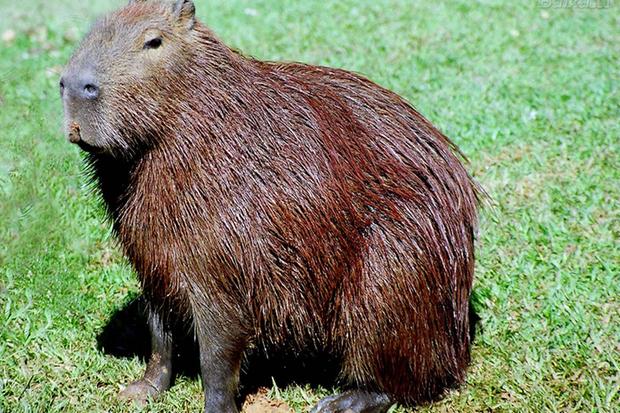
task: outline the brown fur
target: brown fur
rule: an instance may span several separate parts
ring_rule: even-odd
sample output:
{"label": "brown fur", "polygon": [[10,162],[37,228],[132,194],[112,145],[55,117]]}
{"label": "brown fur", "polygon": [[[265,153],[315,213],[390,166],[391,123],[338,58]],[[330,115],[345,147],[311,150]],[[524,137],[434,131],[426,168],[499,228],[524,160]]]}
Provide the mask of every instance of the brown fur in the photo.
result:
{"label": "brown fur", "polygon": [[[186,19],[174,20],[167,5],[147,2],[128,6],[97,23],[68,66],[95,65],[102,81],[100,107],[67,108],[67,123],[78,119],[83,138],[92,150],[88,157],[122,246],[138,274],[146,296],[155,304],[193,321],[198,335],[211,334],[200,326],[234,332],[240,338],[234,348],[217,349],[222,354],[236,354],[251,344],[326,349],[343,359],[341,377],[352,386],[387,393],[396,400],[410,405],[439,397],[446,388],[463,381],[470,349],[468,306],[474,269],[474,233],[476,225],[477,188],[457,157],[455,146],[402,98],[360,76],[343,70],[293,63],[259,62],[231,50],[203,25]],[[142,46],[144,31],[154,26],[163,34],[164,46],[146,61],[126,51]]]}

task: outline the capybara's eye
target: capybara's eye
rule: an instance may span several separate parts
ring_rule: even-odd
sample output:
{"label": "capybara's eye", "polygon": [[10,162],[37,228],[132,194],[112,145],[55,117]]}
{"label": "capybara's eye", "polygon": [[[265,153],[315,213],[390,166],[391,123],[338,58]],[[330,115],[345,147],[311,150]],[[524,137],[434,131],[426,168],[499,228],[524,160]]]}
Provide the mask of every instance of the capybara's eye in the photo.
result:
{"label": "capybara's eye", "polygon": [[64,80],[62,78],[59,83],[60,92],[61,96],[63,95],[65,86],[64,84]]}
{"label": "capybara's eye", "polygon": [[162,39],[161,37],[157,37],[147,41],[144,45],[144,49],[156,49],[160,47],[162,43]]}

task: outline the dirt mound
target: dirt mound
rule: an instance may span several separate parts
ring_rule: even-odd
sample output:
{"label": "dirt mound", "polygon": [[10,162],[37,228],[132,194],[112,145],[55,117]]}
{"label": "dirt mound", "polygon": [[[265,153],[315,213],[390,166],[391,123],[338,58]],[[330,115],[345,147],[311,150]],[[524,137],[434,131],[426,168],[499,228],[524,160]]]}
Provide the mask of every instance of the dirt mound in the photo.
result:
{"label": "dirt mound", "polygon": [[260,388],[258,392],[254,394],[248,395],[243,405],[242,410],[243,413],[294,413],[294,410],[281,400],[268,399],[268,389],[264,388]]}

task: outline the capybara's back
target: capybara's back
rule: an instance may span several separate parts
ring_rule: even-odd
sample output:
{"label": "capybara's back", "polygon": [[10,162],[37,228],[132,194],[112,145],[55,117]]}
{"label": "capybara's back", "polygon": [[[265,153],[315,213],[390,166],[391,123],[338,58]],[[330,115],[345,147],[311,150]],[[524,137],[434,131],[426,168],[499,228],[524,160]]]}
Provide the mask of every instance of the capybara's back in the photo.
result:
{"label": "capybara's back", "polygon": [[[342,375],[355,385],[387,392],[401,401],[411,403],[431,400],[463,379],[469,356],[469,334],[468,305],[473,275],[473,246],[477,201],[476,187],[455,155],[453,145],[400,97],[360,77],[342,70],[290,64],[278,66],[261,64],[262,76],[272,79],[264,94],[271,97],[259,104],[269,113],[259,115],[276,123],[276,131],[260,132],[255,137],[269,135],[263,160],[277,177],[269,188],[257,188],[254,206],[261,216],[252,226],[265,223],[261,265],[263,278],[256,287],[263,287],[254,300],[254,316],[265,339],[284,338],[283,343],[302,338],[301,345],[314,338],[341,353],[344,361]],[[284,113],[270,108],[269,101],[283,102],[277,108],[291,106]],[[241,172],[251,176],[254,169],[238,165]]]}
{"label": "capybara's back", "polygon": [[[452,143],[399,96],[349,71],[299,64],[279,64],[256,61],[230,50],[194,18],[192,2],[180,0],[173,6],[150,2],[133,4],[96,24],[63,75],[63,98],[72,140],[89,152],[89,159],[125,251],[137,271],[150,306],[153,353],[144,379],[129,386],[124,395],[138,399],[154,395],[169,387],[171,338],[165,315],[169,311],[193,321],[200,347],[206,411],[234,412],[240,359],[248,346],[281,346],[301,351],[326,350],[342,361],[341,377],[349,392],[320,401],[315,412],[383,412],[394,402],[413,404],[435,399],[447,388],[462,382],[470,355],[468,308],[474,268],[474,234],[476,223],[477,189],[460,162]],[[131,50],[133,36],[142,49]]]}

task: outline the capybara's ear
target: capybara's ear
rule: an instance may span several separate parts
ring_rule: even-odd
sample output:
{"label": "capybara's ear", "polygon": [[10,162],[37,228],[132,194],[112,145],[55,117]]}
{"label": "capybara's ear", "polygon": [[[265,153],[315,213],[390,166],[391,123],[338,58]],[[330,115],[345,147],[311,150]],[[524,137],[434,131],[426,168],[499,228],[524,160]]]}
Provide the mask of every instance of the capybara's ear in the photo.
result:
{"label": "capybara's ear", "polygon": [[195,7],[193,1],[189,0],[177,0],[174,5],[173,10],[173,15],[178,19],[179,23],[183,24],[187,29],[191,29],[194,25],[195,21]]}

